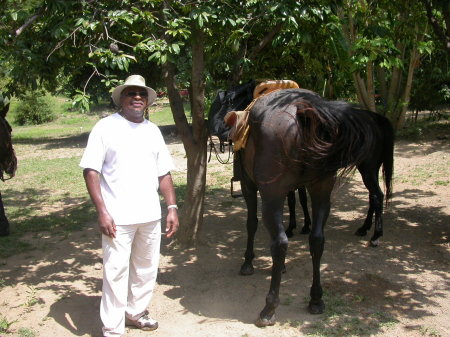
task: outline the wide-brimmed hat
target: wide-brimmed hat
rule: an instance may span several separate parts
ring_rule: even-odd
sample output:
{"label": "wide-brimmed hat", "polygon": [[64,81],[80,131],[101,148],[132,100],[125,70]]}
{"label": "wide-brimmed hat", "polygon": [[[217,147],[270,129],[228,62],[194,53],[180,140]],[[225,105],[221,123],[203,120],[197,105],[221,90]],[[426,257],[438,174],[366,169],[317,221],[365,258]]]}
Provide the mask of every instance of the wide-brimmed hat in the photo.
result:
{"label": "wide-brimmed hat", "polygon": [[142,76],[138,75],[130,75],[130,76],[126,78],[125,82],[121,85],[117,86],[113,91],[112,93],[112,97],[113,101],[116,106],[120,106],[120,97],[123,90],[128,87],[135,86],[145,88],[148,94],[148,105],[151,105],[155,100],[157,96],[155,91],[151,88],[146,86],[145,84],[145,80]]}

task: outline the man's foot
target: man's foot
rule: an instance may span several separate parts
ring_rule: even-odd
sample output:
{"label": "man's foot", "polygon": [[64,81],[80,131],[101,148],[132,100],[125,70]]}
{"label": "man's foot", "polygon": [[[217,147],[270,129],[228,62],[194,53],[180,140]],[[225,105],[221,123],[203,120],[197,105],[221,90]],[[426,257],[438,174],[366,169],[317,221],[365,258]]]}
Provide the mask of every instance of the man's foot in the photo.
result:
{"label": "man's foot", "polygon": [[148,317],[148,311],[146,310],[141,317],[136,320],[131,320],[133,319],[126,318],[126,325],[132,325],[140,329],[145,331],[149,331],[156,330],[158,327],[158,322]]}

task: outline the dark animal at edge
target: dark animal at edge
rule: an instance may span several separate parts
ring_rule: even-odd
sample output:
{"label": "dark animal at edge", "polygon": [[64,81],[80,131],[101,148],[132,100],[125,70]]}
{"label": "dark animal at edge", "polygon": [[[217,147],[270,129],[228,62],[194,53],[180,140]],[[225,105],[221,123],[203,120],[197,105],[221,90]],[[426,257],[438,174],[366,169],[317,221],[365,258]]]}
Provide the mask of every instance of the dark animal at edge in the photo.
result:
{"label": "dark animal at edge", "polygon": [[[9,124],[6,119],[6,115],[9,110],[9,103],[1,108],[0,113],[0,180],[4,181],[13,177],[17,168],[17,161],[11,140],[11,134],[12,130]],[[5,236],[9,235],[10,231],[10,225],[5,213],[2,198],[0,192],[0,236]],[[7,179],[5,176],[5,174],[9,176]]]}
{"label": "dark animal at edge", "polygon": [[[256,193],[259,189],[262,201],[262,212],[263,222],[271,237],[272,273],[270,288],[266,298],[266,305],[260,313],[256,324],[260,326],[275,325],[275,310],[279,303],[279,294],[281,275],[284,265],[288,242],[282,223],[283,205],[288,192],[306,185],[312,204],[312,226],[309,238],[309,243],[313,266],[313,278],[310,293],[309,311],[313,314],[318,314],[324,311],[323,293],[320,280],[320,262],[324,247],[324,234],[323,229],[330,212],[330,196],[338,176],[344,176],[357,167],[369,192],[370,207],[364,225],[356,231],[358,235],[365,235],[370,228],[373,214],[375,214],[375,230],[370,242],[375,245],[383,233],[382,224],[383,200],[388,201],[392,194],[393,154],[394,132],[389,120],[378,114],[355,107],[344,102],[325,100],[313,92],[301,89],[287,89],[273,92],[259,99],[249,112],[250,133],[246,148],[239,151],[237,155],[244,168],[243,172],[242,189],[248,208],[247,230],[248,234],[248,241],[244,264],[240,270],[252,268],[254,234],[257,228],[256,209]],[[378,172],[382,165],[386,196],[382,192],[379,185]]]}

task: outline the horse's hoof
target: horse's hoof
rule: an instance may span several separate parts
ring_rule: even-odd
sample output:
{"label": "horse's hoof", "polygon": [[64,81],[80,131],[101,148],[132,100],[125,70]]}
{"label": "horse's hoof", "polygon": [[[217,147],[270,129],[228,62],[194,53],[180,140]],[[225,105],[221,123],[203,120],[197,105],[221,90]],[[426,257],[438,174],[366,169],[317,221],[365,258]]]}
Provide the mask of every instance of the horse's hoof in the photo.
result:
{"label": "horse's hoof", "polygon": [[310,314],[321,314],[323,313],[325,308],[325,304],[324,304],[323,300],[321,300],[317,303],[313,303],[311,300],[308,307]]}
{"label": "horse's hoof", "polygon": [[379,240],[377,239],[375,240],[370,240],[369,242],[369,246],[372,247],[378,247],[379,243]]}
{"label": "horse's hoof", "polygon": [[284,264],[283,267],[281,271],[283,274],[287,272],[286,266]]}
{"label": "horse's hoof", "polygon": [[288,238],[292,238],[294,234],[292,230],[290,229],[289,229],[285,231],[285,233]]}
{"label": "horse's hoof", "polygon": [[258,327],[262,327],[271,326],[275,325],[276,322],[275,315],[274,313],[270,318],[265,318],[257,317],[259,318],[255,321],[255,325]]}
{"label": "horse's hoof", "polygon": [[241,267],[240,271],[240,275],[246,276],[253,275],[254,273],[254,268],[252,264],[244,263]]}
{"label": "horse's hoof", "polygon": [[363,229],[364,228],[359,228],[355,233],[356,236],[366,236],[367,234],[367,230]]}
{"label": "horse's hoof", "polygon": [[309,227],[303,227],[300,233],[301,234],[305,235],[310,233],[310,231],[311,231]]}

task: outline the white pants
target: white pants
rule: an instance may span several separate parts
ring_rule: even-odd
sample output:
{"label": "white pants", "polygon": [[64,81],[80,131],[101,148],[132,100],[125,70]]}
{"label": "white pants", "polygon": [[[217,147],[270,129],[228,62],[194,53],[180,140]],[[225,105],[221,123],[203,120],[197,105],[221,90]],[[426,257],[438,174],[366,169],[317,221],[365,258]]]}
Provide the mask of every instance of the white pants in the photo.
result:
{"label": "white pants", "polygon": [[121,336],[125,331],[125,315],[131,319],[138,319],[147,308],[151,300],[156,280],[159,262],[161,235],[161,222],[158,220],[150,223],[116,226],[116,239],[102,234],[103,262],[103,284],[100,314],[103,325],[103,336]]}

